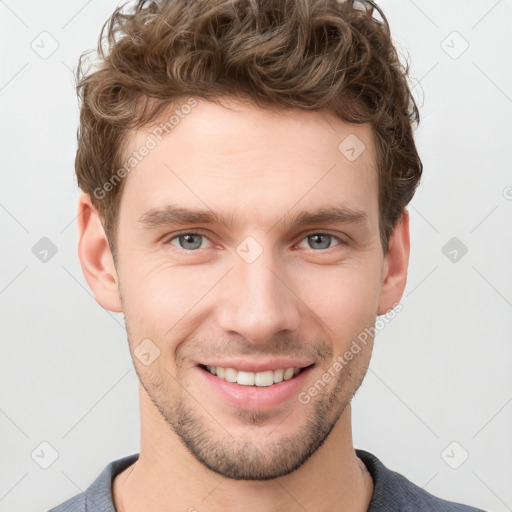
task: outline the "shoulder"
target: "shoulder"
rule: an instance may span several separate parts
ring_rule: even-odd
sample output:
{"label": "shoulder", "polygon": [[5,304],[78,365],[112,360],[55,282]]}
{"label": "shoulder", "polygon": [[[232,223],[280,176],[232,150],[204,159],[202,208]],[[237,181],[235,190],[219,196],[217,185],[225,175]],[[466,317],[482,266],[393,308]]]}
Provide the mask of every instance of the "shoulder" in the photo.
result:
{"label": "shoulder", "polygon": [[87,512],[86,497],[83,492],[69,499],[57,506],[47,512]]}
{"label": "shoulder", "polygon": [[93,483],[83,492],[69,499],[47,512],[115,512],[112,495],[112,483],[115,477],[138,459],[139,454],[133,454],[111,462],[104,469]]}
{"label": "shoulder", "polygon": [[450,512],[486,512],[481,509],[458,503],[449,501],[436,497],[410,481],[402,475],[389,469],[374,455],[364,450],[356,449],[357,456],[364,462],[374,481],[374,491],[368,512],[407,511]]}

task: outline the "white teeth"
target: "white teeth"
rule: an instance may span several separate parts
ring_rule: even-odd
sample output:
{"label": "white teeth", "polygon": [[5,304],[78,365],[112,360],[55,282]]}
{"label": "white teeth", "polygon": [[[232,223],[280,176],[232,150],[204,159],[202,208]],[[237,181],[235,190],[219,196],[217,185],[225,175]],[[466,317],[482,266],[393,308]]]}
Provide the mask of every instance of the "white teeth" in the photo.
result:
{"label": "white teeth", "polygon": [[225,371],[225,380],[229,382],[237,382],[237,372],[235,369],[231,368],[226,368]]}
{"label": "white teeth", "polygon": [[273,384],[274,384],[274,373],[271,369],[267,371],[259,372],[254,374],[255,376],[255,385],[258,386],[269,386]]}
{"label": "white teeth", "polygon": [[294,371],[294,369],[293,368],[289,368],[285,370],[284,375],[284,380],[288,380],[293,377]]}
{"label": "white teeth", "polygon": [[238,371],[233,368],[227,368],[211,366],[205,366],[209,372],[228,382],[237,383],[240,385],[255,386],[263,387],[272,385],[275,383],[279,383],[284,380],[288,380],[299,373],[302,368],[293,368],[270,370],[259,372]]}
{"label": "white teeth", "polygon": [[279,370],[274,370],[273,375],[273,377],[274,383],[278,383],[283,381],[284,374],[284,370],[282,369],[277,369]]}
{"label": "white teeth", "polygon": [[237,383],[241,385],[254,385],[255,381],[255,374],[251,372],[239,371],[238,370],[237,379]]}

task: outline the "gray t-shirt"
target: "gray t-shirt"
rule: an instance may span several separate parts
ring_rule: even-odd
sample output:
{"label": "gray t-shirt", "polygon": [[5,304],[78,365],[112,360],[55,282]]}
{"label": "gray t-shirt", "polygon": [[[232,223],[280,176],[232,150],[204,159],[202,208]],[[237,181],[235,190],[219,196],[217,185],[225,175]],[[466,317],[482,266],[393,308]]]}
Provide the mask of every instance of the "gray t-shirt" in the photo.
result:
{"label": "gray t-shirt", "polygon": [[[486,512],[484,510],[444,500],[436,497],[414,484],[400,474],[388,469],[375,455],[363,450],[355,449],[357,456],[364,462],[374,481],[374,492],[367,512],[419,512],[423,511],[434,512]],[[86,491],[74,496],[48,512],[115,512],[112,495],[112,483],[114,478],[138,459],[139,454],[134,454],[109,463]]]}

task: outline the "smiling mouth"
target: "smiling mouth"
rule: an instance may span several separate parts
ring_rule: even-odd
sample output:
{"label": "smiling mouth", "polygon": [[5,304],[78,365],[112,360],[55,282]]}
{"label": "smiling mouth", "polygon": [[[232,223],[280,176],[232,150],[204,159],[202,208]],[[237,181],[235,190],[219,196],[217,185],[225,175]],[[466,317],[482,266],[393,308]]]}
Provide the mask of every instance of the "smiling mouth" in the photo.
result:
{"label": "smiling mouth", "polygon": [[217,367],[199,364],[199,367],[222,380],[244,386],[263,387],[269,387],[284,381],[291,380],[305,370],[313,366],[313,364],[303,368],[287,368],[257,372],[240,371],[233,368],[229,368]]}

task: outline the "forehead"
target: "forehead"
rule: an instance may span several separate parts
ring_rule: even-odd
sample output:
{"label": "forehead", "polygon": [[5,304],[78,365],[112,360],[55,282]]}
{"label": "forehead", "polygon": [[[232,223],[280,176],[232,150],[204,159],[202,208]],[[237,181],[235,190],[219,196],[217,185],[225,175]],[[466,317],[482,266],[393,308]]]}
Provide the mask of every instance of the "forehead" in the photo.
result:
{"label": "forehead", "polygon": [[275,224],[281,214],[299,208],[342,205],[353,210],[365,211],[370,218],[378,212],[377,195],[378,182],[372,133],[369,125],[354,125],[343,122],[330,113],[292,109],[276,111],[226,100],[220,105],[197,98],[188,98],[168,109],[152,124],[131,133],[125,148],[125,160],[132,158],[134,164],[127,174],[121,202],[121,216],[131,223],[150,208],[164,207],[168,204],[217,212],[254,222]]}

